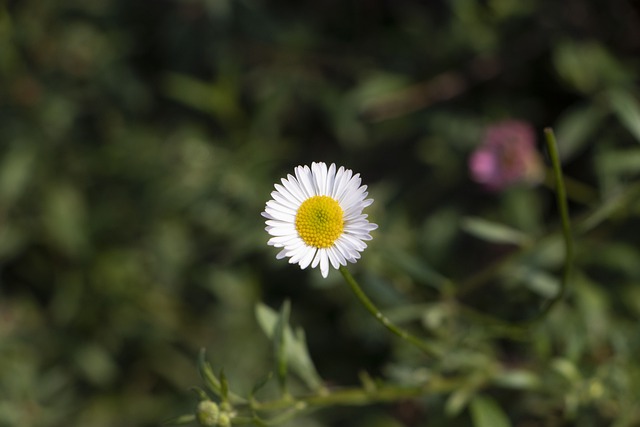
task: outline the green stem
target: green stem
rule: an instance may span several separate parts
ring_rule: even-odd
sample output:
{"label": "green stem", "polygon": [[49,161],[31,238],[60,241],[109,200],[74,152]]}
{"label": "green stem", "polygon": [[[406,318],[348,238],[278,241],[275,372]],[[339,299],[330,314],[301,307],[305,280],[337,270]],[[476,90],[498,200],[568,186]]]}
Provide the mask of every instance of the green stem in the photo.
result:
{"label": "green stem", "polygon": [[558,302],[564,298],[570,277],[574,254],[572,233],[567,200],[567,195],[557,147],[557,142],[552,128],[544,128],[546,144],[553,168],[556,188],[556,198],[562,225],[562,233],[565,246],[565,257],[563,267],[560,289],[556,296],[547,303],[538,317],[539,318],[544,317],[553,307]]}
{"label": "green stem", "polygon": [[271,401],[259,402],[251,402],[251,408],[256,411],[277,411],[295,408],[299,411],[317,409],[330,406],[358,406],[384,402],[390,402],[415,397],[448,393],[458,389],[467,381],[465,377],[441,377],[435,376],[417,386],[396,386],[386,385],[371,389],[357,388],[350,388],[331,390],[330,393],[299,397],[293,402],[280,399]]}
{"label": "green stem", "polygon": [[386,317],[380,311],[368,297],[361,288],[357,282],[349,272],[346,267],[342,266],[339,269],[345,280],[362,305],[373,315],[375,319],[391,332],[402,339],[417,347],[425,353],[432,356],[441,356],[440,352],[431,345],[422,340],[403,329],[397,326]]}

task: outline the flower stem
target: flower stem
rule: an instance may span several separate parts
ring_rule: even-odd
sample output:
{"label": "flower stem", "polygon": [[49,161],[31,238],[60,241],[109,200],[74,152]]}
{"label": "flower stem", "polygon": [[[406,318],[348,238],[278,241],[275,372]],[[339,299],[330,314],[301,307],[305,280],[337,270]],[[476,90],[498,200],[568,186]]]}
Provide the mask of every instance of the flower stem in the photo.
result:
{"label": "flower stem", "polygon": [[372,389],[358,388],[352,388],[334,389],[327,393],[299,397],[294,401],[287,401],[280,399],[263,402],[252,402],[251,407],[254,411],[259,411],[263,412],[285,410],[295,408],[298,412],[307,411],[333,406],[360,406],[383,402],[390,402],[423,396],[431,396],[450,393],[461,388],[468,380],[464,377],[448,377],[434,376],[422,384],[413,386],[377,385]]}
{"label": "flower stem", "polygon": [[339,270],[355,295],[367,311],[373,315],[375,319],[391,332],[402,339],[417,347],[425,353],[431,356],[441,356],[441,352],[432,345],[424,341],[405,330],[397,326],[386,317],[380,311],[364,292],[357,282],[350,273],[345,266],[340,266]]}
{"label": "flower stem", "polygon": [[567,288],[570,275],[574,255],[573,250],[573,241],[567,199],[567,195],[557,148],[557,142],[552,128],[549,127],[544,129],[546,143],[553,169],[555,181],[556,197],[557,203],[562,225],[562,233],[565,246],[565,257],[564,261],[561,281],[559,290],[555,297],[548,301],[543,309],[537,317],[541,318],[545,316],[557,302],[564,298]]}

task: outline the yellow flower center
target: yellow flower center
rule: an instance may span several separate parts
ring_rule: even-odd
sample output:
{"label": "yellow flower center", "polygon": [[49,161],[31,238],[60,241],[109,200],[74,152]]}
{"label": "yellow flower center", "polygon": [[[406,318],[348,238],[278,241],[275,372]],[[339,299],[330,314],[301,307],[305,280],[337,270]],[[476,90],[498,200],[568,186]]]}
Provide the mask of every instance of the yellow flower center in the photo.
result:
{"label": "yellow flower center", "polygon": [[342,233],[344,228],[343,211],[338,202],[330,197],[326,196],[314,196],[304,201],[298,209],[295,220],[295,226],[298,233],[302,239],[307,245],[319,248],[330,248]]}

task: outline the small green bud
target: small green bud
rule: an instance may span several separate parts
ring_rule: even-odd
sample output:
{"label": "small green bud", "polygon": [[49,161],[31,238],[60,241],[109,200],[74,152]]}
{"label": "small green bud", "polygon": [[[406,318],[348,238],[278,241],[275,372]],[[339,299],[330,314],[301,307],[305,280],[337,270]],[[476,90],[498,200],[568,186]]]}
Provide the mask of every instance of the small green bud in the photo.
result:
{"label": "small green bud", "polygon": [[199,425],[209,427],[218,425],[220,416],[220,412],[218,406],[215,402],[208,400],[202,400],[198,405],[196,411],[196,415]]}
{"label": "small green bud", "polygon": [[218,426],[221,427],[230,427],[231,425],[231,418],[230,414],[226,412],[221,412],[218,421]]}

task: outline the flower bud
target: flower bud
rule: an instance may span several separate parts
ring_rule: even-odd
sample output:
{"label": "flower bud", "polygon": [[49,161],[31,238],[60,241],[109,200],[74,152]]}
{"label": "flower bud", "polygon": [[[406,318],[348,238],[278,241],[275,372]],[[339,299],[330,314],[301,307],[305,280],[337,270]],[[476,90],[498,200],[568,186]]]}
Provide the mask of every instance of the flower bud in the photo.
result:
{"label": "flower bud", "polygon": [[198,405],[196,411],[196,415],[199,425],[209,427],[218,425],[220,417],[220,411],[218,406],[215,402],[208,400],[202,400]]}
{"label": "flower bud", "polygon": [[227,412],[221,412],[218,421],[218,426],[223,427],[230,427],[231,425],[231,415]]}

